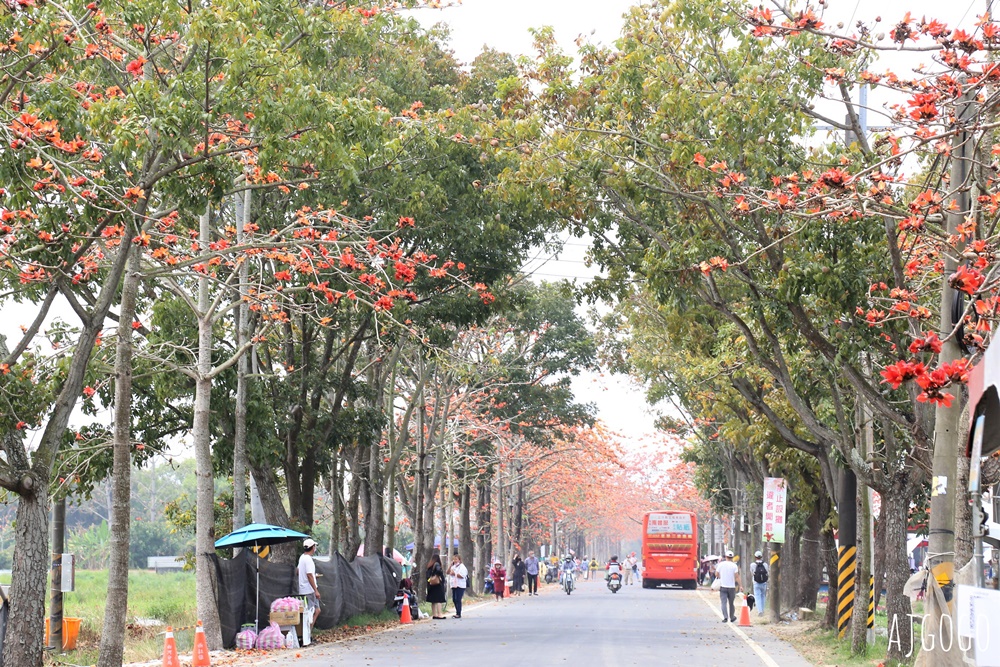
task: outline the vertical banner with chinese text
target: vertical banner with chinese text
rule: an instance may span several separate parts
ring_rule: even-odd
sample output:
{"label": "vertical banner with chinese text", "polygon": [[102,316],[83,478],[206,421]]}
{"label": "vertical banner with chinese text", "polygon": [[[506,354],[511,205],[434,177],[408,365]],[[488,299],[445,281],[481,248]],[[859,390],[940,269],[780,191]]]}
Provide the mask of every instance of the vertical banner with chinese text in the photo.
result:
{"label": "vertical banner with chinese text", "polygon": [[764,483],[763,512],[763,528],[762,533],[764,542],[785,543],[786,503],[786,497],[787,487],[784,478],[765,478]]}

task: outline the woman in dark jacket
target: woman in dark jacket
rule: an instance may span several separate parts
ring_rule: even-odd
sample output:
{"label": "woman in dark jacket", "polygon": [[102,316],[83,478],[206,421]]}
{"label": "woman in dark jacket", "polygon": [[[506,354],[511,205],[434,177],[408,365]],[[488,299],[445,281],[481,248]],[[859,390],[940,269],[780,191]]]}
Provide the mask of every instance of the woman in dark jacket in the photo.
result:
{"label": "woman in dark jacket", "polygon": [[523,561],[519,555],[516,554],[512,562],[512,584],[511,589],[512,595],[519,595],[523,589],[525,570],[525,566]]}
{"label": "woman in dark jacket", "polygon": [[[427,594],[426,600],[432,604],[432,618],[437,619],[441,619],[445,618],[443,614],[443,606],[446,600],[444,571],[441,562],[440,555],[434,554],[426,566]],[[436,577],[436,583],[432,583]]]}

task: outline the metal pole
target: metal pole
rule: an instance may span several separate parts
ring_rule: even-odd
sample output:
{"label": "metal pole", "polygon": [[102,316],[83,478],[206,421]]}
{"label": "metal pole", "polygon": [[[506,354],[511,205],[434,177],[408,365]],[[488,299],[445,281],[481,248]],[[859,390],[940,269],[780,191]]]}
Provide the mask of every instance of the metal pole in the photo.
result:
{"label": "metal pole", "polygon": [[982,445],[985,415],[980,415],[975,421],[972,449],[970,456],[970,468],[968,492],[972,513],[974,543],[973,558],[975,570],[975,587],[980,588],[985,587],[983,565],[983,539],[982,524],[981,463]]}
{"label": "metal pole", "polygon": [[50,611],[49,623],[50,627],[48,648],[62,651],[63,597],[61,588],[62,580],[62,554],[64,550],[65,517],[66,505],[65,496],[61,495],[53,504],[53,519],[52,524],[53,530],[51,572]]}

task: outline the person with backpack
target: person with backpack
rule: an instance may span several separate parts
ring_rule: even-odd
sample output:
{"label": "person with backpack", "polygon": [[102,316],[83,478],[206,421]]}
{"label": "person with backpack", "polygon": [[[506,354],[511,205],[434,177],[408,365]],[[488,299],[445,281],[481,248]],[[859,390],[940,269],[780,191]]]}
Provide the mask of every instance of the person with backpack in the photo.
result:
{"label": "person with backpack", "polygon": [[755,553],[755,560],[751,567],[751,573],[753,580],[753,586],[755,601],[758,611],[759,616],[764,615],[767,588],[767,584],[769,577],[769,567],[767,563],[763,561],[763,556],[762,551],[758,550]]}

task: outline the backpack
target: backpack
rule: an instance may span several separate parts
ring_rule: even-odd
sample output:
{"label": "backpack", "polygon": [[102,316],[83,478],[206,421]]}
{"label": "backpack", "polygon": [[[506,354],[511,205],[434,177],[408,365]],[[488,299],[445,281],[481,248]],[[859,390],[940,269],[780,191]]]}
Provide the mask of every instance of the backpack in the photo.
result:
{"label": "backpack", "polygon": [[768,581],[769,575],[767,570],[763,562],[755,564],[754,572],[753,577],[754,582],[759,583],[765,583]]}

